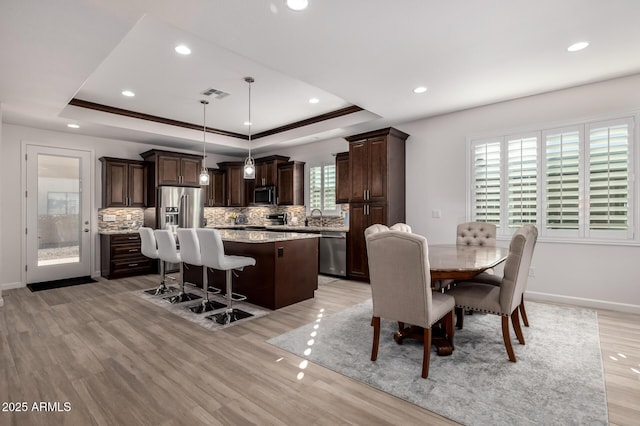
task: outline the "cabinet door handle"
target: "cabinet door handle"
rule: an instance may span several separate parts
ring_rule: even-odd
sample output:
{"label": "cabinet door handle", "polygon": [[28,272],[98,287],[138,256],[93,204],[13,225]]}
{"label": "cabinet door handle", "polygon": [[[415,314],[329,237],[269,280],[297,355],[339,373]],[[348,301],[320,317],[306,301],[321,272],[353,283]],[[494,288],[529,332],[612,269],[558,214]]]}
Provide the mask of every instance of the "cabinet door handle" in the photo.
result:
{"label": "cabinet door handle", "polygon": [[363,190],[363,199],[366,200],[366,190]]}

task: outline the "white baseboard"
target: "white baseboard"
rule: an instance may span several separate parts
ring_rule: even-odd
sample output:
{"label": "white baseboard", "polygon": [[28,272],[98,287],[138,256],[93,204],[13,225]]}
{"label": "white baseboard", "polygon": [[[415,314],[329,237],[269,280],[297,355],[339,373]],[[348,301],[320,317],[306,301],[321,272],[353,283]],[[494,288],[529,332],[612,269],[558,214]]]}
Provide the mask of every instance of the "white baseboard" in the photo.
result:
{"label": "white baseboard", "polygon": [[12,283],[0,283],[0,292],[3,290],[7,290],[19,288],[27,286],[26,285],[26,284],[19,282],[16,282]]}
{"label": "white baseboard", "polygon": [[627,313],[640,314],[640,306],[592,299],[556,295],[552,294],[526,291],[525,298],[528,300],[536,301],[560,303],[569,305],[573,305],[592,308],[603,309]]}

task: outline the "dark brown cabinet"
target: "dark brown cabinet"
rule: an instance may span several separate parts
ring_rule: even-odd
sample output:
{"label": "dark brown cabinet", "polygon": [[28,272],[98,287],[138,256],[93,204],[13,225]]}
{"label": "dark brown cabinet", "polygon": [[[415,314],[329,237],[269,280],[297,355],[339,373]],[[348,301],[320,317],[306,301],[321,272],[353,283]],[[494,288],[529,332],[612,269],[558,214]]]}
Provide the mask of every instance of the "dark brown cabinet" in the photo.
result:
{"label": "dark brown cabinet", "polygon": [[241,207],[246,206],[253,201],[253,196],[254,180],[244,180],[244,162],[235,161],[237,162],[224,162],[218,163],[218,167],[225,172],[225,199],[224,206],[231,207]]}
{"label": "dark brown cabinet", "polygon": [[221,207],[225,206],[226,196],[226,176],[224,170],[216,169],[208,169],[209,179],[209,185],[203,187],[206,195],[205,202],[205,207]]}
{"label": "dark brown cabinet", "polygon": [[348,276],[353,279],[368,280],[368,265],[364,235],[364,231],[368,226],[378,223],[388,225],[405,221],[405,143],[408,135],[392,127],[357,135],[346,138],[350,144],[349,155],[350,197],[349,232],[347,248],[348,252]]}
{"label": "dark brown cabinet", "polygon": [[177,153],[168,151],[156,150],[150,150],[140,154],[146,162],[153,163],[150,175],[152,183],[154,188],[162,185],[199,187],[199,176],[201,169],[202,157],[197,155]]}
{"label": "dark brown cabinet", "polygon": [[112,279],[151,273],[153,265],[152,260],[141,253],[141,242],[139,234],[135,233],[126,233],[122,234],[100,234],[101,248],[101,276]]}
{"label": "dark brown cabinet", "polygon": [[102,164],[102,205],[104,208],[111,207],[146,207],[146,174],[144,162],[140,161],[112,158],[103,156],[100,160]]}
{"label": "dark brown cabinet", "polygon": [[304,162],[292,161],[278,165],[277,205],[304,205]]}
{"label": "dark brown cabinet", "polygon": [[343,152],[336,155],[336,203],[338,204],[349,203],[349,199],[351,190],[351,184],[349,172],[349,152]]}
{"label": "dark brown cabinet", "polygon": [[289,161],[289,157],[275,155],[272,156],[255,159],[256,171],[255,186],[276,186],[278,183],[278,166],[283,163]]}

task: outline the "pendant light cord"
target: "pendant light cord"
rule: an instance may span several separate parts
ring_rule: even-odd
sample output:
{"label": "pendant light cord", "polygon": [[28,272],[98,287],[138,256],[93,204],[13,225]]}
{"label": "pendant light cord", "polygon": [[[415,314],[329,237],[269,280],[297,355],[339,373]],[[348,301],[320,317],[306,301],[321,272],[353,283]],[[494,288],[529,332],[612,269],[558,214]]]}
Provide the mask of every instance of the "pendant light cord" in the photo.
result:
{"label": "pendant light cord", "polygon": [[245,80],[248,84],[248,140],[249,147],[248,154],[248,158],[251,159],[252,133],[251,109],[251,86],[254,81],[253,77],[246,77]]}

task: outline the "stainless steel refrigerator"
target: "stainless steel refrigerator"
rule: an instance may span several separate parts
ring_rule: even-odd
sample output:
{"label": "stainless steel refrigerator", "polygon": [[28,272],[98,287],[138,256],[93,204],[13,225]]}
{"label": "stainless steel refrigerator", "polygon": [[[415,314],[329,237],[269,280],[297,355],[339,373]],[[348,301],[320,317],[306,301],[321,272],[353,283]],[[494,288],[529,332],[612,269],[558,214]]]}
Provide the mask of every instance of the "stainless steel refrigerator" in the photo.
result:
{"label": "stainless steel refrigerator", "polygon": [[166,229],[175,231],[176,228],[196,228],[204,226],[204,200],[201,188],[187,187],[160,186],[157,190],[156,227],[159,229]]}
{"label": "stainless steel refrigerator", "polygon": [[[162,186],[157,188],[156,208],[149,208],[144,211],[144,224],[149,227],[169,230],[174,232],[178,228],[196,228],[204,226],[204,198],[202,189],[194,187],[182,187]],[[179,264],[166,264],[166,272],[176,272],[179,268]]]}

